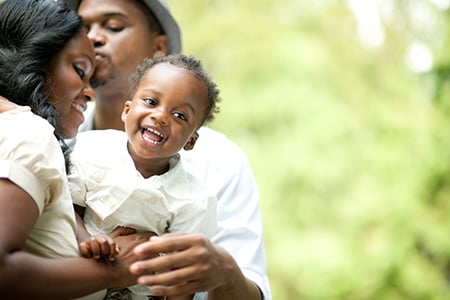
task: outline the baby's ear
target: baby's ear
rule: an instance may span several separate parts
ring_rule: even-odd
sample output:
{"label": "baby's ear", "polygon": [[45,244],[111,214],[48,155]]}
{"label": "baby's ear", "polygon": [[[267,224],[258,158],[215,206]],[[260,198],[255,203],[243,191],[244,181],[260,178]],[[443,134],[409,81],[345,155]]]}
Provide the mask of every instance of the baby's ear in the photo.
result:
{"label": "baby's ear", "polygon": [[184,150],[188,151],[193,149],[196,142],[199,137],[199,135],[197,131],[195,132],[194,132],[186,143],[183,148]]}
{"label": "baby's ear", "polygon": [[129,100],[127,100],[124,105],[124,108],[121,115],[121,119],[124,123],[129,112],[131,104],[131,101]]}

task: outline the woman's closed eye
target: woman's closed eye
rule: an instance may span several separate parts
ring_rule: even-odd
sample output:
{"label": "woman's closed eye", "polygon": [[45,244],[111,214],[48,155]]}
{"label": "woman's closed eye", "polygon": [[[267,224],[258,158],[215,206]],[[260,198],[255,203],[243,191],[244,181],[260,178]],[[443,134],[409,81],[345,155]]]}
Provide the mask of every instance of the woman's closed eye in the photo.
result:
{"label": "woman's closed eye", "polygon": [[76,64],[73,64],[73,66],[75,70],[82,80],[86,75],[86,72],[80,67]]}

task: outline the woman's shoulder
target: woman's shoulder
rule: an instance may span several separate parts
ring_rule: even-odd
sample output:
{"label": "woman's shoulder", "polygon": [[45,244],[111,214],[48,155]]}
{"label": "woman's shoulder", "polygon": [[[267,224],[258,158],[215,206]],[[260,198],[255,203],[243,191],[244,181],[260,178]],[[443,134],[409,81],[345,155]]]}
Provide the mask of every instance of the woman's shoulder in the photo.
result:
{"label": "woman's shoulder", "polygon": [[11,111],[0,113],[0,154],[4,155],[10,152],[9,158],[12,152],[18,155],[23,155],[31,152],[36,153],[40,152],[47,153],[51,153],[55,151],[60,151],[60,146],[54,135],[54,127],[44,119],[36,115],[29,111],[11,110]]}
{"label": "woman's shoulder", "polygon": [[0,113],[0,161],[2,164],[3,171],[14,177],[14,182],[28,192],[37,202],[39,207],[43,207],[44,203],[60,196],[61,189],[64,184],[65,167],[63,154],[60,146],[54,134],[54,128],[44,119],[30,112],[16,111],[11,109],[11,111]]}
{"label": "woman's shoulder", "polygon": [[15,136],[21,136],[34,138],[38,138],[44,136],[49,135],[53,136],[54,128],[48,121],[30,111],[26,111],[17,109],[14,109],[6,112],[0,113],[0,125],[2,136],[6,135]]}

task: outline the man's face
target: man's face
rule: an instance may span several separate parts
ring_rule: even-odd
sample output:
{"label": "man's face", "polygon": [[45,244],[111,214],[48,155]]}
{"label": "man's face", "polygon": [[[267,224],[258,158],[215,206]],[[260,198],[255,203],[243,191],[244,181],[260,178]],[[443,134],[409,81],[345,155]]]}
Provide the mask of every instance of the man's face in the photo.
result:
{"label": "man's face", "polygon": [[137,65],[141,64],[145,57],[151,57],[158,49],[156,40],[162,36],[155,32],[151,32],[148,17],[141,7],[131,0],[83,0],[77,12],[81,15],[88,30],[88,35],[94,45],[96,53],[96,69],[92,82],[94,87],[110,83],[109,88],[120,87],[122,89],[124,84],[128,84],[128,77],[136,69]]}

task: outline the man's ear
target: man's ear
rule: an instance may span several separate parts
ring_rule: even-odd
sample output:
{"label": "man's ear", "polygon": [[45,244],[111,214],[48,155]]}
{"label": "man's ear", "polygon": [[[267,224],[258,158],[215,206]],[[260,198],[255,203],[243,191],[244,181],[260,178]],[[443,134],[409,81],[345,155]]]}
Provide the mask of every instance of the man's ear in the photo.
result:
{"label": "man's ear", "polygon": [[127,100],[124,105],[124,108],[121,115],[121,119],[124,123],[129,112],[132,101],[128,100]]}
{"label": "man's ear", "polygon": [[160,55],[166,56],[169,52],[169,43],[168,39],[166,35],[159,35],[155,37],[154,42],[154,52],[153,56]]}
{"label": "man's ear", "polygon": [[186,143],[183,148],[184,150],[188,151],[193,149],[196,142],[199,137],[199,135],[197,131],[195,132],[194,132]]}

